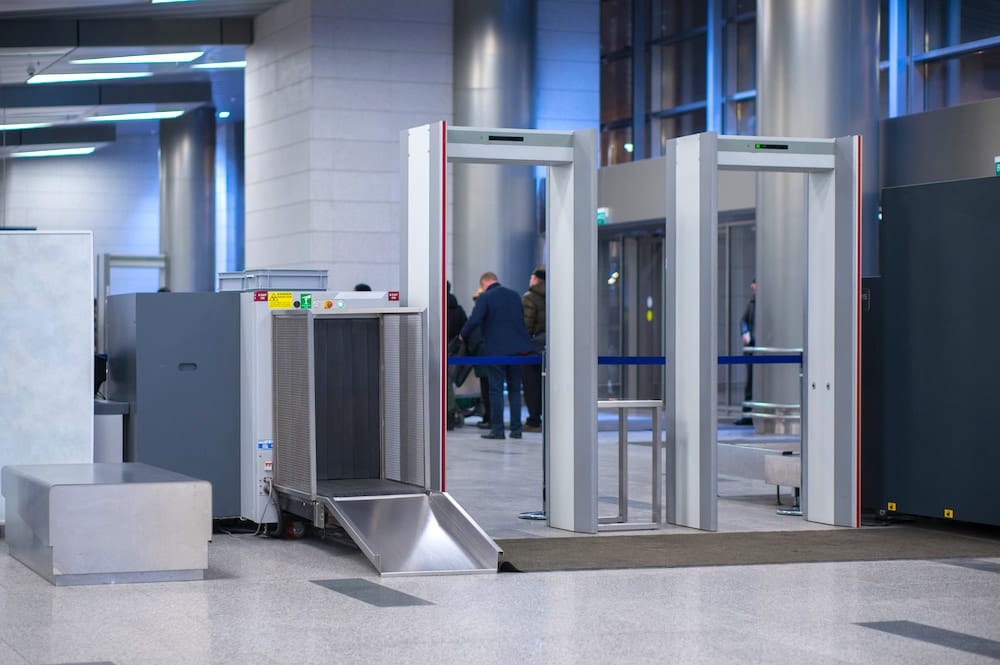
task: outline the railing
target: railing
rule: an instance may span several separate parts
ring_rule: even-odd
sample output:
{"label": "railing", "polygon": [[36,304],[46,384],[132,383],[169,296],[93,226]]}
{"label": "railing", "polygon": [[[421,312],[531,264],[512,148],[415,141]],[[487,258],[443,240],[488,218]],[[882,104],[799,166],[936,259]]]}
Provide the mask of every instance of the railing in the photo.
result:
{"label": "railing", "polygon": [[[653,529],[659,528],[661,521],[661,491],[662,481],[660,477],[662,444],[661,417],[662,402],[658,400],[607,400],[596,403],[599,410],[618,409],[618,514],[614,517],[599,518],[599,530],[606,531]],[[652,414],[652,470],[651,503],[652,510],[650,522],[628,522],[628,430],[627,413],[628,409],[649,409]]]}

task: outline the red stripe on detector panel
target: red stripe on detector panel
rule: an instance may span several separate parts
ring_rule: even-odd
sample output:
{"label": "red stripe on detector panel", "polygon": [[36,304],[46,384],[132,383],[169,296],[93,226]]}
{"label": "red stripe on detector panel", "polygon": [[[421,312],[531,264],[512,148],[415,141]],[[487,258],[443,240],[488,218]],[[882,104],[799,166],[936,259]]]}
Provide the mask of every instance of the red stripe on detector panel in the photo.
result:
{"label": "red stripe on detector panel", "polygon": [[447,134],[446,122],[442,121],[441,126],[441,235],[441,275],[440,292],[441,314],[440,318],[441,360],[441,411],[440,426],[441,458],[440,462],[441,492],[446,491],[446,472],[445,468],[447,400],[447,333],[446,329],[447,293],[446,279],[447,211],[446,204]]}
{"label": "red stripe on detector panel", "polygon": [[857,138],[857,151],[855,160],[857,164],[857,266],[857,286],[856,298],[857,302],[856,343],[856,379],[857,383],[856,392],[856,527],[861,527],[861,380],[861,315],[862,260],[862,138],[859,134]]}

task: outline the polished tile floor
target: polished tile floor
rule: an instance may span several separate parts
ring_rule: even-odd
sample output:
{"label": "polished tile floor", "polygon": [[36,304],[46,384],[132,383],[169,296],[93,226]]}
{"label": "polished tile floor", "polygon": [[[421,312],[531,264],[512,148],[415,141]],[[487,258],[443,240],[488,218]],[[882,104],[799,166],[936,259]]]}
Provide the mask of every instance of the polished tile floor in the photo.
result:
{"label": "polished tile floor", "polygon": [[[987,663],[1000,661],[1000,559],[987,560],[832,563],[379,579],[358,549],[340,539],[273,540],[247,535],[217,534],[210,546],[210,570],[204,582],[55,588],[8,556],[0,541],[0,665],[94,663],[149,665],[186,664],[491,663],[524,665],[530,663],[899,663]],[[456,496],[494,536],[550,535],[543,523],[518,521],[515,512],[540,507],[540,436],[528,434],[523,440],[485,441],[470,427],[449,435],[449,485]],[[726,529],[811,527],[800,519],[775,516],[773,488],[736,479],[720,481],[720,522]],[[632,498],[636,518],[648,510],[649,430],[635,434]],[[615,433],[601,433],[601,511],[615,512]]]}

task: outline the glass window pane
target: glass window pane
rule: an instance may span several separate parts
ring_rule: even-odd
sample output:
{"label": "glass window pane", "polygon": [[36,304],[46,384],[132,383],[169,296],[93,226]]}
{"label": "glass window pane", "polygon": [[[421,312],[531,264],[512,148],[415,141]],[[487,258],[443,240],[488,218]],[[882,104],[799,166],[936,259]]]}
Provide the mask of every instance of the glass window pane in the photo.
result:
{"label": "glass window pane", "polygon": [[880,0],[879,11],[879,33],[880,55],[880,61],[884,61],[888,59],[889,55],[889,46],[888,42],[889,38],[888,23],[889,19],[888,14],[889,0]]}
{"label": "glass window pane", "polygon": [[705,109],[670,117],[653,119],[652,127],[653,133],[659,137],[659,148],[658,155],[662,155],[667,140],[678,137],[705,131],[706,125],[706,116]]}
{"label": "glass window pane", "polygon": [[756,25],[754,21],[728,24],[725,28],[725,53],[723,77],[725,84],[725,94],[729,96],[739,92],[755,89],[756,64],[755,60],[756,48]]}
{"label": "glass window pane", "polygon": [[1000,3],[995,0],[926,0],[924,4],[924,50],[930,50],[996,36],[1000,33]]}
{"label": "glass window pane", "polygon": [[754,98],[742,101],[730,103],[726,104],[723,133],[725,134],[756,135],[756,106]]}
{"label": "glass window pane", "polygon": [[880,108],[880,118],[888,118],[889,114],[889,93],[888,86],[889,72],[886,70],[879,70],[879,86]]}
{"label": "glass window pane", "polygon": [[707,25],[707,3],[700,0],[652,0],[650,7],[651,14],[650,27],[650,38],[655,39],[685,32]]}
{"label": "glass window pane", "polygon": [[623,128],[609,129],[601,132],[601,165],[604,166],[632,161],[633,148],[632,144],[631,127],[621,127]]}
{"label": "glass window pane", "polygon": [[632,26],[631,0],[601,0],[601,54],[612,53],[631,47]]}
{"label": "glass window pane", "polygon": [[650,106],[653,111],[670,109],[674,107],[706,100],[706,61],[707,39],[703,36],[680,42],[652,47],[650,69],[651,77]]}
{"label": "glass window pane", "polygon": [[756,11],[756,0],[725,0],[724,9],[724,18],[729,19],[747,13]]}
{"label": "glass window pane", "polygon": [[1000,97],[1000,48],[979,52],[961,57],[924,64],[924,82],[925,110],[929,110]]}
{"label": "glass window pane", "polygon": [[631,58],[622,58],[611,61],[601,62],[601,81],[600,85],[601,111],[600,124],[606,124],[632,117],[632,73]]}

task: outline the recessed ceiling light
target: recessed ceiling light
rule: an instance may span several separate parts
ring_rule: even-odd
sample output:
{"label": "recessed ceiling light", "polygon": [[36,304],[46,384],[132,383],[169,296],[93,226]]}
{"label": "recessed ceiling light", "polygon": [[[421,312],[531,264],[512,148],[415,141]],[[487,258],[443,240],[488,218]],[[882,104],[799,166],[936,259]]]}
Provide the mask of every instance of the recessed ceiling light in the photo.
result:
{"label": "recessed ceiling light", "polygon": [[86,118],[87,121],[98,122],[112,122],[134,120],[151,120],[172,119],[180,116],[185,112],[182,110],[173,110],[169,111],[144,112],[124,114],[118,114],[99,116],[94,116]]}
{"label": "recessed ceiling light", "polygon": [[95,145],[86,147],[68,148],[17,152],[11,154],[12,157],[19,158],[48,157],[86,155],[93,153],[96,149]]}
{"label": "recessed ceiling light", "polygon": [[196,0],[151,0],[153,4],[163,4],[167,3],[186,2],[191,2]]}
{"label": "recessed ceiling light", "polygon": [[217,62],[201,63],[192,65],[192,68],[205,69],[229,69],[246,68],[246,63],[245,59],[240,61]]}
{"label": "recessed ceiling light", "polygon": [[27,84],[40,84],[89,81],[105,80],[126,79],[146,77],[152,76],[151,72],[120,72],[116,73],[87,73],[65,74],[38,74],[33,76],[27,80]]}
{"label": "recessed ceiling light", "polygon": [[0,131],[13,131],[47,127],[51,126],[50,123],[22,123],[18,124],[6,124],[0,125]]}
{"label": "recessed ceiling light", "polygon": [[78,65],[109,64],[160,64],[185,63],[194,61],[203,55],[204,51],[195,51],[193,52],[185,52],[150,54],[144,54],[71,60],[70,64]]}
{"label": "recessed ceiling light", "polygon": [[221,119],[226,119],[230,117],[231,113],[232,112],[226,111],[221,111],[219,112],[218,113],[218,118]]}

